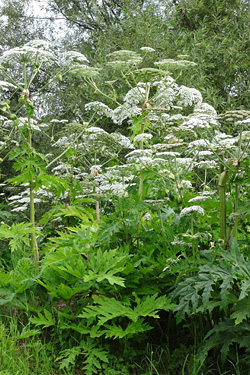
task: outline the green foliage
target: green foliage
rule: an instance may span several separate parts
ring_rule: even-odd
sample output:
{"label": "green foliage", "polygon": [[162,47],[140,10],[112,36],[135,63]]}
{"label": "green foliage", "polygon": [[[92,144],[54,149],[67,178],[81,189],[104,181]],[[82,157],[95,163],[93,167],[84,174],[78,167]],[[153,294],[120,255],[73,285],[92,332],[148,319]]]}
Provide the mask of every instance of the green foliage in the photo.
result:
{"label": "green foliage", "polygon": [[[45,339],[48,346],[56,348],[51,353],[61,371],[69,373],[104,374],[142,374],[148,371],[148,360],[144,345],[167,348],[163,366],[159,360],[155,372],[181,373],[186,367],[189,374],[209,373],[208,369],[216,363],[218,350],[221,349],[221,371],[230,371],[232,366],[225,363],[228,356],[236,364],[237,358],[231,353],[239,347],[245,358],[239,362],[243,369],[249,358],[249,340],[248,335],[250,286],[248,213],[249,121],[247,112],[229,133],[223,119],[221,128],[213,106],[203,102],[201,93],[197,89],[187,87],[170,76],[168,70],[182,74],[183,68],[191,67],[190,74],[196,65],[182,57],[154,62],[160,68],[146,69],[142,68],[153,49],[141,49],[141,54],[134,51],[122,50],[111,53],[102,78],[98,78],[99,69],[88,67],[86,57],[74,51],[60,56],[59,63],[63,65],[57,76],[62,84],[62,77],[70,69],[70,81],[89,85],[107,104],[95,100],[84,108],[91,113],[87,123],[82,120],[65,125],[65,120],[51,120],[48,133],[43,134],[50,142],[46,156],[35,143],[46,124],[35,121],[36,107],[29,100],[29,90],[38,74],[50,66],[48,77],[53,70],[55,55],[44,41],[36,41],[34,45],[25,45],[20,57],[16,50],[8,52],[23,68],[24,83],[16,83],[16,88],[21,90],[20,111],[24,111],[28,118],[23,120],[10,112],[11,105],[4,108],[11,121],[5,118],[1,120],[15,138],[14,144],[4,142],[4,147],[11,147],[2,158],[9,158],[17,175],[6,180],[9,185],[3,185],[12,200],[30,203],[21,209],[30,211],[30,224],[19,222],[0,225],[0,237],[7,242],[11,261],[1,260],[0,283],[0,303],[4,311],[17,312],[21,317],[16,339],[28,341],[39,335]],[[19,72],[5,56],[3,77],[13,83]],[[122,133],[109,133],[96,126],[96,116],[100,124],[104,116],[111,127],[119,125]],[[98,24],[107,10],[102,7],[94,9],[90,8],[83,17],[92,15]],[[123,8],[117,5],[110,17],[130,10],[124,2]],[[101,83],[113,68],[113,82]],[[19,195],[12,197],[13,185],[18,186]],[[82,114],[74,107],[76,117]],[[39,220],[40,231],[34,229]],[[54,127],[61,127],[55,136]],[[34,199],[40,194],[38,204]],[[124,136],[129,130],[130,138]]]}
{"label": "green foliage", "polygon": [[85,356],[85,360],[83,361],[84,365],[81,370],[85,370],[86,375],[90,375],[98,373],[103,370],[103,363],[109,363],[108,359],[107,352],[97,346],[91,338],[87,338],[87,341],[81,341],[80,345],[77,346],[71,349],[67,349],[61,353],[61,355],[56,359],[61,361],[60,367],[61,369],[65,368],[70,369],[74,365],[76,361],[76,356],[77,358],[80,354]]}
{"label": "green foliage", "polygon": [[14,224],[10,227],[6,224],[2,224],[0,227],[0,238],[3,239],[9,240],[9,245],[12,252],[14,252],[18,251],[22,253],[23,256],[26,252],[25,248],[28,247],[29,243],[29,234],[34,232],[34,229],[30,227],[30,225],[26,223],[17,223],[19,224]]}
{"label": "green foliage", "polygon": [[[36,286],[35,280],[37,276],[37,268],[32,262],[30,258],[23,257],[15,265],[14,269],[7,273],[4,269],[1,270],[0,275],[0,304],[3,305],[7,304],[10,306],[16,306],[21,308],[25,310],[27,309],[27,303],[34,301],[34,290]],[[31,311],[33,306],[30,306]]]}

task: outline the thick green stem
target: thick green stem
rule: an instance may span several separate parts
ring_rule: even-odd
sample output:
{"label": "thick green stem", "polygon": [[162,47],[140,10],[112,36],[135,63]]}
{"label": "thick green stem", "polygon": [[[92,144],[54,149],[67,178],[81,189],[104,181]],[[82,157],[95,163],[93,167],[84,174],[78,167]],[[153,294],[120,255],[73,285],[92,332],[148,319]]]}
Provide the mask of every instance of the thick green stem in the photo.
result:
{"label": "thick green stem", "polygon": [[203,193],[205,191],[207,182],[207,167],[205,170],[204,183],[203,187],[204,185],[203,189]]}
{"label": "thick green stem", "polygon": [[[142,197],[143,187],[144,176],[140,175],[139,184],[138,195],[140,199]],[[143,140],[141,140],[139,144],[139,149],[143,150],[144,146],[143,144]],[[143,121],[141,128],[141,134],[145,133],[144,132],[145,124]],[[141,169],[140,174],[142,171]]]}
{"label": "thick green stem", "polygon": [[240,191],[239,186],[240,185],[236,184],[235,191],[235,211],[236,215],[235,216],[234,229],[233,233],[234,231],[234,237],[237,238],[238,232],[238,218],[237,211],[239,203],[239,193]]}
{"label": "thick green stem", "polygon": [[[237,238],[238,232],[238,218],[237,211],[239,203],[239,200],[240,188],[236,181],[235,190],[235,213],[236,213],[234,226],[233,230],[233,234],[235,238]],[[240,128],[240,133],[238,146],[237,159],[237,166],[238,172],[237,170],[236,177],[237,177],[240,165],[241,160],[241,156],[242,138],[242,124]]]}
{"label": "thick green stem", "polygon": [[224,245],[226,246],[226,183],[228,178],[229,172],[226,170],[224,170],[219,176],[219,189],[220,209],[220,236],[223,241],[224,241]]}
{"label": "thick green stem", "polygon": [[194,236],[194,223],[193,212],[191,215],[191,228],[192,244],[192,252],[194,258],[195,255],[195,251]]}
{"label": "thick green stem", "polygon": [[[34,230],[31,234],[31,252],[33,255],[36,262],[38,263],[39,259],[39,255],[37,245],[35,233],[35,213],[34,194],[34,190],[35,186],[34,185],[34,181],[30,181],[30,188],[29,186],[30,192],[30,218],[31,226]],[[31,124],[31,118],[29,114],[28,116],[28,142],[31,149],[32,145],[32,140],[31,135],[32,137]]]}
{"label": "thick green stem", "polygon": [[24,88],[27,89],[27,82],[26,67],[26,63],[24,63]]}
{"label": "thick green stem", "polygon": [[[35,228],[35,214],[34,197],[34,189],[32,185],[30,185],[30,219],[32,228]],[[32,232],[31,235],[31,248],[32,254],[35,254],[36,250],[36,245],[35,232]]]}

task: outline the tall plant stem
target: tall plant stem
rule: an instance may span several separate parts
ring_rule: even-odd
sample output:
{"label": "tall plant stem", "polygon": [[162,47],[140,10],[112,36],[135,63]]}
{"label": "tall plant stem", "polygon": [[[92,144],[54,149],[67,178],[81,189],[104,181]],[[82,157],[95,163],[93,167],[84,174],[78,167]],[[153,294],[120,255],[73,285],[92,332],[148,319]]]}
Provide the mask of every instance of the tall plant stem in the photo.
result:
{"label": "tall plant stem", "polygon": [[[142,197],[143,187],[144,176],[140,175],[139,184],[138,195],[140,199]],[[144,133],[145,123],[143,120],[141,127],[141,134],[143,134]],[[139,147],[142,151],[144,147],[143,143],[143,139],[142,141],[140,141]],[[142,171],[143,170],[139,171],[142,172]]]}
{"label": "tall plant stem", "polygon": [[235,189],[235,213],[236,213],[234,225],[234,236],[237,240],[238,230],[238,218],[237,211],[239,203],[239,197],[240,189],[238,184],[236,184]]}
{"label": "tall plant stem", "polygon": [[[30,181],[30,187],[29,185],[30,195],[30,217],[31,227],[33,228],[33,232],[31,234],[31,252],[34,256],[34,260],[35,260],[37,264],[39,260],[39,256],[37,244],[35,234],[35,213],[34,194],[35,187],[34,185],[34,181]],[[31,128],[31,118],[29,114],[28,115],[28,142],[31,150],[32,145],[32,141],[31,136],[32,135]]]}
{"label": "tall plant stem", "polygon": [[226,184],[229,174],[228,170],[223,170],[219,176],[219,189],[220,209],[220,237],[224,242],[224,246],[226,246]]}
{"label": "tall plant stem", "polygon": [[194,234],[194,223],[193,212],[191,215],[191,227],[192,243],[192,252],[194,258],[195,255],[195,251],[194,236],[193,238]]}
{"label": "tall plant stem", "polygon": [[[237,182],[236,181],[235,190],[235,213],[236,213],[234,226],[233,230],[233,234],[236,239],[237,239],[238,231],[238,218],[237,211],[239,203],[239,200],[240,188]],[[236,177],[237,177],[240,165],[241,160],[241,156],[242,138],[242,124],[240,128],[240,133],[238,146],[237,159],[237,166],[238,172],[237,170]]]}

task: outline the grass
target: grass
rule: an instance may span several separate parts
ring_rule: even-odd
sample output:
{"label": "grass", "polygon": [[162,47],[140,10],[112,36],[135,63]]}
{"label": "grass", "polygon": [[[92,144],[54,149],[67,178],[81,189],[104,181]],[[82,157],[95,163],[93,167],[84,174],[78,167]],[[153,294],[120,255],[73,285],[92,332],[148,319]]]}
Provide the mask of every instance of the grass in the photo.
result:
{"label": "grass", "polygon": [[18,326],[17,318],[2,316],[0,318],[0,375],[59,375],[55,368],[53,361],[53,355],[46,344],[36,337],[31,337],[24,340],[18,338],[17,326]]}
{"label": "grass", "polygon": [[[17,328],[21,322],[19,316],[14,316],[0,315],[0,375],[75,375],[83,375],[82,371],[78,372],[75,370],[69,372],[63,370],[59,372],[58,366],[55,362],[56,354],[56,349],[52,343],[46,343],[37,336],[29,337],[21,339]],[[172,375],[172,371],[168,368],[169,356],[168,348],[163,348],[159,346],[155,347],[148,343],[145,349],[145,359],[139,363],[135,363],[135,366],[132,375]],[[222,373],[219,368],[213,369],[200,370],[187,368],[187,357],[182,365],[182,369],[178,375],[238,375],[242,375],[237,365],[231,364],[233,373],[227,371]]]}

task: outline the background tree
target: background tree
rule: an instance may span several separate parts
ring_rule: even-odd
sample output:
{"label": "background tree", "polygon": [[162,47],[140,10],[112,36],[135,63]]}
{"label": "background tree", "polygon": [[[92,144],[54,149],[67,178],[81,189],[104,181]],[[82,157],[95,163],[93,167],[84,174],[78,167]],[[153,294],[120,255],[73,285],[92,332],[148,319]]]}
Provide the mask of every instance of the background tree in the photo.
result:
{"label": "background tree", "polygon": [[[158,54],[159,58],[175,58],[180,54],[188,54],[190,59],[198,64],[196,71],[178,78],[178,83],[196,87],[201,90],[204,98],[220,112],[230,109],[248,108],[250,103],[249,84],[249,57],[250,51],[248,31],[249,2],[245,0],[226,0],[220,1],[171,0],[167,1],[159,0],[122,1],[112,0],[101,1],[93,0],[68,1],[50,0],[46,2],[35,2],[44,7],[44,12],[37,16],[32,10],[32,2],[28,0],[16,1],[4,0],[1,6],[1,11],[3,22],[1,28],[3,37],[0,41],[1,49],[4,50],[24,43],[31,39],[43,38],[54,42],[59,49],[70,50],[76,50],[86,55],[92,65],[102,65],[106,55],[118,49],[125,49],[139,51],[139,47],[146,46],[154,48]],[[75,108],[90,100],[82,86],[78,87],[70,77],[66,86],[61,86],[59,91],[53,95],[61,105],[62,116],[68,116],[71,120],[75,115]],[[107,70],[106,76],[102,75],[107,81],[112,79]],[[67,103],[65,103],[65,93],[67,93]]]}
{"label": "background tree", "polygon": [[250,103],[249,78],[249,60],[250,52],[249,29],[249,15],[250,9],[248,1],[240,0],[225,0],[221,1],[213,0],[196,1],[190,0],[186,1],[182,0],[181,1],[173,0],[175,7],[175,11],[172,18],[172,25],[176,31],[177,43],[180,49],[191,56],[189,57],[199,64],[200,77],[196,83],[196,87],[205,87],[206,93],[204,93],[215,106],[217,108],[221,110],[232,108],[248,108]]}

